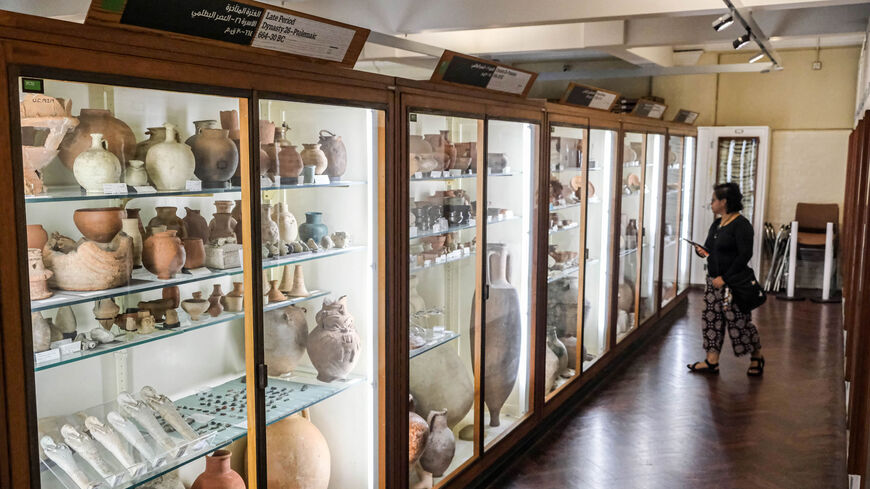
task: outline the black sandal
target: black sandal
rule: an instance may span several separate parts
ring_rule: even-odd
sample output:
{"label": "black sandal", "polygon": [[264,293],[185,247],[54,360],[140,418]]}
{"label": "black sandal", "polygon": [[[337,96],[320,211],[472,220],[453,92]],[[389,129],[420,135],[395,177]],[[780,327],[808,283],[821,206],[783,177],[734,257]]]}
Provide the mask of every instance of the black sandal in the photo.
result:
{"label": "black sandal", "polygon": [[[691,374],[692,373],[719,374],[719,363],[712,363],[706,360],[690,364],[686,364]],[[706,365],[706,367],[698,367],[702,363]]]}
{"label": "black sandal", "polygon": [[[762,376],[763,374],[765,363],[765,357],[756,358],[758,357],[751,357],[751,361],[749,369],[747,371],[747,376]],[[753,366],[751,362],[756,362],[758,365]]]}

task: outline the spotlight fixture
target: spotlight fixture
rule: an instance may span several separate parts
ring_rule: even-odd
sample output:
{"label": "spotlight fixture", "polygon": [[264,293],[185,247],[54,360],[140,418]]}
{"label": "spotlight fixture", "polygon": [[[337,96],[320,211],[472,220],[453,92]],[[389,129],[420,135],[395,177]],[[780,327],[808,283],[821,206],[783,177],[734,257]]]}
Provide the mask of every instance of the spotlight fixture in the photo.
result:
{"label": "spotlight fixture", "polygon": [[718,32],[722,31],[726,29],[733,24],[734,20],[733,13],[729,12],[716,19],[712,24],[713,29]]}
{"label": "spotlight fixture", "polygon": [[764,52],[761,52],[757,54],[749,59],[749,63],[754,63],[760,60],[765,56]]}
{"label": "spotlight fixture", "polygon": [[751,35],[748,30],[746,33],[734,40],[732,44],[734,49],[740,49],[744,47],[749,44]]}

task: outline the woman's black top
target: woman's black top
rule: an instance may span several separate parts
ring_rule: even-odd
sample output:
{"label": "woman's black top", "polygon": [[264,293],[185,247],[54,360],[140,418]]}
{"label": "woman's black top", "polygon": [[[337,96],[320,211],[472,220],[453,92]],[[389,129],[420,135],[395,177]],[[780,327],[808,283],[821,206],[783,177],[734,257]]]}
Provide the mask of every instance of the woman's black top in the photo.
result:
{"label": "woman's black top", "polygon": [[741,215],[720,229],[719,225],[721,218],[715,220],[709,230],[704,246],[710,254],[707,259],[707,272],[710,277],[722,276],[725,282],[729,283],[729,278],[746,269],[753,253],[753,246],[754,234],[752,226],[748,219]]}

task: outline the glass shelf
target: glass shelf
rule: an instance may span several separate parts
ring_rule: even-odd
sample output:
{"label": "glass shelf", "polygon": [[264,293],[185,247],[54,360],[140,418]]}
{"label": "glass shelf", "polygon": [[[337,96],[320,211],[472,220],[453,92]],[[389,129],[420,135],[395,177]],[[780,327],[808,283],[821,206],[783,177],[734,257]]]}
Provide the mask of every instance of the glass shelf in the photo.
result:
{"label": "glass shelf", "polygon": [[[437,236],[463,230],[470,229],[476,227],[476,223],[462,226],[450,227],[442,231],[423,233],[410,237],[411,240],[418,239],[426,237]],[[488,220],[486,224],[496,224],[505,222],[521,220],[522,216],[513,216],[498,220]]]}
{"label": "glass shelf", "polygon": [[327,296],[332,293],[327,290],[315,290],[310,292],[308,296],[291,298],[286,300],[267,304],[263,309],[265,311],[270,311],[288,306],[307,301]]}
{"label": "glass shelf", "polygon": [[563,270],[554,271],[556,273],[548,278],[548,283],[552,283],[566,278],[576,278],[575,274],[579,272],[580,266],[574,266]]}
{"label": "glass shelf", "polygon": [[241,187],[213,188],[205,188],[195,191],[162,191],[142,193],[137,193],[133,188],[128,186],[128,194],[110,194],[86,193],[80,186],[60,186],[56,187],[48,187],[44,193],[37,195],[25,195],[25,204],[56,202],[85,201],[164,197],[197,196],[207,196],[215,194],[241,192]]}
{"label": "glass shelf", "polygon": [[579,227],[579,223],[573,223],[568,226],[554,230],[552,229],[549,230],[549,234],[551,235],[578,228]]}
{"label": "glass shelf", "polygon": [[232,313],[224,313],[215,318],[210,317],[194,322],[185,312],[179,312],[180,326],[172,329],[159,329],[153,333],[143,335],[133,332],[117,336],[115,342],[100,345],[90,350],[61,355],[59,359],[42,363],[35,364],[35,371],[40,371],[67,364],[134,347],[155,341],[162,340],[207,327],[223,324],[244,317],[244,312]]}
{"label": "glass shelf", "polygon": [[[410,179],[411,182],[438,181],[447,181],[452,180],[463,179],[476,178],[478,174],[474,173],[472,174],[452,175],[437,177],[428,177],[424,176],[418,178],[412,175]],[[491,173],[487,176],[494,177],[504,177],[516,175],[513,173]]]}
{"label": "glass shelf", "polygon": [[573,208],[580,207],[582,204],[582,202],[577,202],[575,203],[567,204],[559,206],[555,206],[551,205],[550,204],[549,211],[552,212]]}
{"label": "glass shelf", "polygon": [[267,269],[281,266],[289,264],[293,264],[322,259],[344,254],[365,250],[366,246],[349,246],[344,248],[334,248],[326,251],[294,253],[288,256],[263,260],[262,268]]}
{"label": "glass shelf", "polygon": [[340,180],[336,181],[332,181],[328,183],[314,184],[306,184],[302,183],[298,184],[283,184],[267,185],[261,184],[261,191],[278,190],[291,190],[300,189],[317,188],[340,187],[348,187],[362,185],[367,185],[367,182],[361,181]]}
{"label": "glass shelf", "polygon": [[470,253],[465,253],[458,257],[448,258],[441,262],[432,262],[428,265],[418,266],[411,266],[409,272],[410,273],[415,273],[426,270],[443,265],[463,260],[470,257],[475,256],[475,252],[471,251]]}
{"label": "glass shelf", "polygon": [[[551,174],[568,173],[574,173],[581,172],[583,168],[577,167],[568,167],[570,168],[552,169],[551,167],[550,172]],[[591,168],[590,171],[592,170]]]}
{"label": "glass shelf", "polygon": [[132,278],[127,286],[97,291],[80,292],[72,291],[54,291],[54,295],[45,299],[31,301],[31,311],[35,312],[109,298],[160,289],[167,287],[192,283],[241,274],[242,268],[234,268],[223,270],[213,270],[207,274],[192,274],[188,272],[180,272],[172,279],[162,280],[151,274],[144,269],[135,269]]}
{"label": "glass shelf", "polygon": [[459,338],[459,334],[455,332],[451,331],[445,331],[445,335],[436,340],[433,340],[418,348],[410,351],[409,358],[413,358],[426,352],[430,351],[435,348],[439,346],[449,342],[455,339]]}

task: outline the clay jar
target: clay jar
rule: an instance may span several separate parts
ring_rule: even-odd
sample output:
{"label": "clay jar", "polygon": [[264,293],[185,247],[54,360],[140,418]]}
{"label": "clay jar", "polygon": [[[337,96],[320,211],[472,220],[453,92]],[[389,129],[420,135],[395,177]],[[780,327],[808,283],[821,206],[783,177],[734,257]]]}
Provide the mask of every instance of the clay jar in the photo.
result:
{"label": "clay jar", "polygon": [[207,310],[208,314],[212,317],[218,317],[223,311],[223,307],[221,301],[223,296],[220,284],[214,284],[213,291],[208,300],[209,306]]}
{"label": "clay jar", "polygon": [[111,115],[111,111],[99,109],[81,109],[78,119],[79,123],[74,131],[66,135],[59,147],[59,158],[69,169],[73,171],[75,158],[90,147],[92,142],[90,134],[95,133],[102,134],[106,141],[108,151],[115,155],[121,164],[126,164],[127,160],[132,159],[136,148],[136,141],[134,133],[127,124]]}
{"label": "clay jar", "polygon": [[275,124],[267,120],[259,120],[259,130],[261,158],[260,163],[260,174],[273,178],[278,174],[278,161],[277,159],[278,149],[275,143]]}
{"label": "clay jar", "polygon": [[48,234],[41,224],[27,224],[27,244],[28,248],[42,249],[48,240]]}
{"label": "clay jar", "polygon": [[409,464],[413,464],[417,462],[426,449],[429,435],[429,426],[425,420],[414,411],[414,400],[412,395],[409,396]]}
{"label": "clay jar", "polygon": [[209,239],[214,240],[222,238],[226,238],[235,237],[234,228],[236,224],[230,213],[220,212],[214,214],[211,222],[209,225]]}
{"label": "clay jar", "polygon": [[324,300],[321,310],[316,315],[317,327],[309,334],[308,351],[310,360],[318,372],[317,379],[323,382],[329,382],[345,378],[355,366],[358,361],[361,347],[360,338],[354,326],[354,319],[347,310],[347,296],[342,296],[337,301]]}
{"label": "clay jar", "polygon": [[310,238],[319,243],[321,241],[322,237],[328,234],[328,229],[326,225],[322,223],[322,212],[305,212],[306,222],[298,226],[298,235],[299,239],[306,243]]}
{"label": "clay jar", "polygon": [[176,129],[174,125],[167,123],[163,125],[166,130],[166,140],[153,146],[148,150],[146,158],[146,169],[151,180],[158,190],[185,190],[187,180],[193,179],[195,165],[195,158],[191,149],[187,145],[176,142]]}
{"label": "clay jar", "polygon": [[[223,303],[226,311],[231,312],[241,312],[244,306],[243,303],[244,296],[243,287],[243,282],[233,282],[233,290],[223,298]],[[306,333],[307,335],[307,328]]]}
{"label": "clay jar", "polygon": [[126,212],[119,207],[112,207],[108,208],[93,208],[77,209],[73,214],[73,219],[74,223],[84,237],[92,241],[103,243],[107,243],[111,241],[117,233],[121,231],[122,227],[122,219],[125,219]]}
{"label": "clay jar", "polygon": [[[488,273],[487,280],[489,295],[486,301],[486,321],[485,325],[486,339],[484,400],[490,413],[490,426],[496,427],[500,425],[499,417],[501,408],[512,390],[516,381],[519,366],[521,331],[521,322],[519,298],[517,291],[510,283],[510,256],[506,245],[501,243],[489,243],[487,250]],[[473,332],[475,312],[472,307],[471,329]],[[472,359],[475,351],[472,346]]]}
{"label": "clay jar", "polygon": [[301,156],[304,166],[315,166],[315,174],[323,174],[329,164],[325,153],[320,148],[320,143],[315,143],[313,144],[303,144],[304,149],[301,153]]}
{"label": "clay jar", "polygon": [[201,129],[199,133],[190,144],[196,161],[195,174],[203,182],[203,186],[207,188],[224,188],[229,186],[229,180],[234,174],[239,164],[239,153],[235,144],[229,139],[227,130],[221,129]]}
{"label": "clay jar", "polygon": [[139,214],[140,214],[141,209],[135,208],[130,208],[125,208],[126,213],[126,217],[131,219],[135,219],[138,221],[138,225],[139,231],[144,240],[146,234],[145,229],[142,222]]}
{"label": "clay jar", "polygon": [[200,213],[200,209],[192,209],[188,207],[185,207],[186,214],[183,220],[187,230],[187,237],[192,238],[199,238],[204,243],[209,241],[209,227],[204,217]]}
{"label": "clay jar", "polygon": [[297,414],[286,418],[267,427],[266,431],[268,479],[266,487],[270,489],[327,489],[329,485],[331,463],[329,449],[326,439],[310,421]]}
{"label": "clay jar", "polygon": [[198,476],[191,487],[191,489],[246,489],[245,483],[241,476],[230,468],[230,462],[231,452],[228,450],[217,450],[211,455],[206,457],[206,468],[204,472]]}
{"label": "clay jar", "polygon": [[184,238],[183,243],[186,258],[183,267],[183,268],[190,269],[200,268],[204,266],[205,260],[205,247],[202,239],[198,238]]}
{"label": "clay jar", "polygon": [[188,237],[188,231],[185,223],[176,213],[178,208],[169,206],[156,207],[157,215],[149,221],[148,227],[151,228],[158,226],[165,226],[167,231],[175,231],[179,238],[184,238]]}
{"label": "clay jar", "polygon": [[428,418],[429,434],[425,449],[420,460],[421,467],[435,477],[441,477],[452,461],[455,453],[455,438],[453,433],[447,424],[447,410],[429,412]]}
{"label": "clay jar", "polygon": [[339,180],[346,170],[347,164],[347,151],[341,137],[327,130],[321,130],[319,133],[319,143],[323,152],[326,156],[327,160],[327,168],[325,172],[332,181]]}
{"label": "clay jar", "polygon": [[233,228],[236,236],[236,242],[240,244],[243,242],[242,223],[242,205],[241,200],[236,200],[231,215],[236,223]]}
{"label": "clay jar", "polygon": [[128,165],[124,173],[124,184],[131,186],[146,186],[148,183],[148,176],[144,166],[144,161],[134,159],[128,161]]}
{"label": "clay jar", "polygon": [[35,312],[31,314],[32,344],[34,353],[37,353],[49,350],[51,341],[51,329],[47,320],[45,320],[39,312]]}
{"label": "clay jar", "polygon": [[156,275],[160,279],[171,279],[181,270],[186,258],[186,254],[181,241],[176,235],[176,231],[172,230],[156,233],[145,240],[143,247],[143,264],[148,271]]}
{"label": "clay jar", "polygon": [[[136,146],[134,155],[134,159],[144,161],[146,160],[148,150],[153,146],[166,140],[166,128],[161,126],[162,127],[154,127],[148,128],[145,134],[149,135],[149,139],[139,142]],[[180,143],[180,138],[176,131],[175,136],[175,141]]]}
{"label": "clay jar", "polygon": [[452,429],[462,420],[471,409],[474,403],[474,386],[472,377],[456,350],[445,344],[434,348],[422,355],[417,355],[410,360],[409,377],[409,390],[414,396],[417,413],[427,413],[433,410],[447,410],[447,423]]}
{"label": "clay jar", "polygon": [[181,302],[181,307],[190,317],[194,321],[198,321],[203,313],[209,308],[209,301],[202,298],[202,293],[198,291],[193,293],[191,299],[187,299]]}
{"label": "clay jar", "polygon": [[91,146],[77,155],[73,163],[73,171],[76,181],[89,193],[103,193],[103,185],[109,183],[116,183],[120,182],[122,171],[121,163],[115,155],[107,150],[108,144],[101,133],[91,133]]}
{"label": "clay jar", "polygon": [[279,231],[280,239],[286,243],[291,243],[297,239],[299,234],[297,221],[294,215],[290,213],[285,203],[284,202],[280,202],[274,205],[272,213],[273,220],[277,223]]}
{"label": "clay jar", "polygon": [[193,134],[184,142],[187,145],[192,147],[195,142],[198,138],[201,132],[205,129],[220,129],[221,127],[217,120],[202,120],[193,122],[194,128]]}
{"label": "clay jar", "polygon": [[29,280],[30,300],[46,299],[54,294],[49,290],[47,283],[47,279],[51,277],[53,273],[49,270],[45,270],[42,258],[42,249],[30,248],[28,250]]}
{"label": "clay jar", "polygon": [[122,221],[122,228],[121,230],[133,239],[133,263],[134,267],[141,267],[141,257],[143,245],[143,237],[139,229],[141,225],[138,219],[132,218],[124,218]]}
{"label": "clay jar", "polygon": [[265,203],[261,205],[261,229],[262,243],[265,245],[277,243],[280,239],[279,229],[277,223],[271,218],[271,204]]}
{"label": "clay jar", "polygon": [[162,289],[161,293],[163,299],[170,299],[171,303],[169,304],[169,308],[173,309],[179,307],[180,303],[180,291],[178,286],[170,286]]}
{"label": "clay jar", "polygon": [[264,313],[264,333],[265,357],[269,375],[283,375],[292,372],[298,365],[305,352],[308,341],[308,327],[304,308],[291,305]]}

